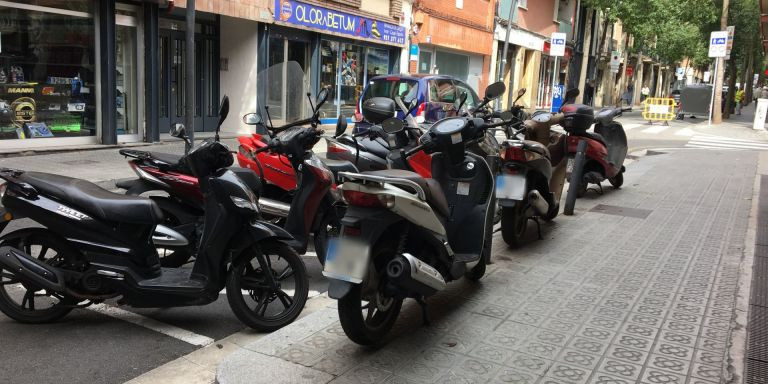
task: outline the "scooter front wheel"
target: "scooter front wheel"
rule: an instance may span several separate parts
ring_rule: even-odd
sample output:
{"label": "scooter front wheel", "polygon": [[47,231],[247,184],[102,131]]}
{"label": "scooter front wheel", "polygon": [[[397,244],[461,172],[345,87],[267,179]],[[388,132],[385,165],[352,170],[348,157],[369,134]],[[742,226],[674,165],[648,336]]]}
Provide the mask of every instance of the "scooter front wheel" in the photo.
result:
{"label": "scooter front wheel", "polygon": [[612,178],[608,178],[610,183],[615,189],[619,189],[623,184],[624,180],[623,179],[623,172],[619,172],[617,175]]}
{"label": "scooter front wheel", "polygon": [[307,273],[303,262],[294,249],[281,242],[269,241],[254,246],[248,249],[235,260],[227,276],[226,291],[229,304],[237,318],[248,326],[259,331],[272,332],[293,322],[300,314],[307,300],[309,283]]}

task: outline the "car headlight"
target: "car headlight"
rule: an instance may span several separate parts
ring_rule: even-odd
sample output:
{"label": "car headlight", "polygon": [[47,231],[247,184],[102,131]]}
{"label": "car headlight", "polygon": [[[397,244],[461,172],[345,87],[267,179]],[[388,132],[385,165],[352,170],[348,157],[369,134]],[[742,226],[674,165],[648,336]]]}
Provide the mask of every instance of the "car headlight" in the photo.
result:
{"label": "car headlight", "polygon": [[242,209],[248,209],[255,212],[258,212],[258,204],[252,201],[247,200],[236,196],[230,196],[231,199],[235,206]]}

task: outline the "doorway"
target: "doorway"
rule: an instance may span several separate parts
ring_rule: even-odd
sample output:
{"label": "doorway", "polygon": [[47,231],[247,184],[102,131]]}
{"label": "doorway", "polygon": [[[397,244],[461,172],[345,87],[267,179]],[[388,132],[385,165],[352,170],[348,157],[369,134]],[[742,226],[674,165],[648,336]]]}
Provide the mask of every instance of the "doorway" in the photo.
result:
{"label": "doorway", "polygon": [[[186,120],[186,83],[185,79],[186,67],[186,33],[183,29],[183,22],[169,21],[173,29],[160,29],[158,47],[159,118],[158,122],[160,133],[168,133],[172,125],[178,123],[184,124]],[[194,127],[196,132],[210,132],[215,130],[217,125],[219,102],[218,49],[215,26],[197,24],[195,38],[195,110]],[[165,24],[161,20],[161,27]]]}
{"label": "doorway", "polygon": [[[266,98],[270,116],[276,124],[288,123],[306,118],[309,114],[306,102],[297,102],[297,95],[304,99],[309,89],[309,55],[310,45],[308,41],[290,39],[280,35],[270,37],[268,68],[277,65],[293,61],[297,62],[305,77],[299,82],[294,79],[288,79],[287,66],[280,74],[270,70],[268,76],[280,76],[280,79],[266,79],[269,85],[266,90]],[[300,90],[294,87],[300,82]]]}

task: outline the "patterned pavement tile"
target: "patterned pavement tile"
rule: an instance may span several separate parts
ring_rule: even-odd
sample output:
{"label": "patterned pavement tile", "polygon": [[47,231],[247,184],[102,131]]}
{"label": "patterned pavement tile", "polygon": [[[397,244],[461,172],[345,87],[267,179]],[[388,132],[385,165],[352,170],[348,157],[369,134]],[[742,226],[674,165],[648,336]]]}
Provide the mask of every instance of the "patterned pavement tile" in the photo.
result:
{"label": "patterned pavement tile", "polygon": [[684,333],[694,335],[699,335],[700,325],[694,323],[671,320],[666,320],[663,325],[663,329],[675,332]]}
{"label": "patterned pavement tile", "polygon": [[635,364],[644,364],[649,354],[647,351],[638,350],[624,347],[619,345],[611,345],[607,351],[606,356],[613,359],[621,360]]}
{"label": "patterned pavement tile", "polygon": [[695,351],[694,362],[697,363],[707,364],[711,365],[722,366],[724,359],[724,351],[717,352],[713,351],[699,349]]}
{"label": "patterned pavement tile", "polygon": [[591,325],[595,327],[607,329],[612,330],[618,330],[621,326],[622,322],[616,319],[598,316],[594,316],[590,318],[584,323]]}
{"label": "patterned pavement tile", "polygon": [[685,376],[676,374],[669,372],[651,368],[646,368],[641,379],[642,382],[652,384],[683,384],[687,381]]}
{"label": "patterned pavement tile", "polygon": [[534,326],[540,325],[545,319],[545,315],[523,311],[524,310],[517,310],[511,314],[508,318],[508,320]]}
{"label": "patterned pavement tile", "polygon": [[698,363],[694,363],[693,368],[691,371],[691,375],[697,378],[709,381],[719,382],[723,376],[723,369],[722,365],[715,366],[713,365],[706,365]]}
{"label": "patterned pavement tile", "polygon": [[478,358],[493,362],[497,364],[501,364],[505,362],[514,352],[511,350],[498,347],[493,345],[486,344],[482,344],[477,345],[473,350],[469,352],[469,356]]}
{"label": "patterned pavement tile", "polygon": [[663,330],[659,339],[667,342],[679,344],[691,347],[694,347],[696,342],[697,337],[694,335],[672,331],[667,330]]}
{"label": "patterned pavement tile", "polygon": [[614,344],[628,348],[636,349],[646,351],[650,351],[653,343],[653,340],[626,334],[619,334],[613,341]]}
{"label": "patterned pavement tile", "polygon": [[568,349],[564,349],[561,353],[557,360],[564,363],[575,366],[590,370],[594,369],[597,365],[601,358],[600,355],[591,354],[576,350]]}
{"label": "patterned pavement tile", "polygon": [[562,346],[553,345],[533,340],[529,340],[521,343],[516,349],[517,351],[533,355],[552,360],[558,355],[563,348]]}
{"label": "patterned pavement tile", "polygon": [[439,348],[429,348],[420,353],[417,358],[413,360],[416,363],[422,363],[431,366],[442,368],[450,368],[454,364],[454,360],[458,359],[460,355],[456,353],[447,351]]}
{"label": "patterned pavement tile", "polygon": [[364,365],[351,369],[351,370],[337,378],[333,383],[346,384],[372,384],[383,383],[390,375],[388,372],[382,371],[372,367]]}
{"label": "patterned pavement tile", "polygon": [[690,361],[677,359],[662,355],[652,354],[648,360],[647,365],[649,367],[672,372],[683,375],[686,375],[690,367]]}
{"label": "patterned pavement tile", "polygon": [[546,343],[560,346],[564,346],[571,337],[569,334],[555,331],[547,329],[540,329],[537,333],[533,335],[532,339],[535,340]]}
{"label": "patterned pavement tile", "polygon": [[559,332],[566,333],[571,333],[580,327],[579,323],[557,319],[550,318],[541,325],[542,328],[548,329]]}
{"label": "patterned pavement tile", "polygon": [[670,343],[664,342],[658,342],[653,349],[653,353],[669,357],[674,358],[685,360],[689,360],[693,359],[693,355],[694,349],[692,348]]}
{"label": "patterned pavement tile", "polygon": [[546,359],[536,356],[518,352],[514,352],[507,360],[504,365],[511,368],[531,373],[538,376],[543,376],[554,362],[552,360]]}
{"label": "patterned pavement tile", "polygon": [[437,367],[435,367],[421,363],[409,362],[399,368],[397,374],[407,379],[419,381],[423,381],[432,382],[440,376],[441,370]]}
{"label": "patterned pavement tile", "polygon": [[553,378],[567,383],[578,384],[586,383],[591,374],[591,370],[584,369],[576,366],[564,364],[556,361],[546,374],[546,377]]}
{"label": "patterned pavement tile", "polygon": [[610,329],[600,328],[587,324],[582,327],[575,335],[596,339],[605,342],[610,342],[613,338],[615,336],[616,332]]}
{"label": "patterned pavement tile", "polygon": [[578,336],[575,337],[568,343],[567,348],[577,350],[588,353],[600,355],[603,354],[608,347],[608,343],[588,338]]}
{"label": "patterned pavement tile", "polygon": [[712,339],[700,337],[697,342],[697,348],[702,349],[718,352],[723,351],[727,348],[725,341],[722,340]]}
{"label": "patterned pavement tile", "polygon": [[485,382],[489,380],[498,372],[501,367],[500,365],[491,363],[480,359],[470,357],[458,361],[451,367],[449,371],[461,377],[465,377],[477,380],[480,380],[477,382]]}
{"label": "patterned pavement tile", "polygon": [[654,327],[639,324],[631,323],[625,323],[621,329],[621,333],[639,337],[654,339],[658,333],[658,329]]}
{"label": "patterned pavement tile", "polygon": [[597,384],[632,384],[635,382],[630,380],[611,375],[606,374],[601,372],[597,372],[593,374],[590,380],[590,383]]}
{"label": "patterned pavement tile", "polygon": [[459,336],[455,335],[447,335],[437,341],[436,346],[443,348],[452,352],[459,353],[467,353],[478,343],[478,339],[470,337]]}
{"label": "patterned pavement tile", "polygon": [[540,380],[540,376],[525,372],[513,369],[502,367],[496,376],[496,377],[490,380],[489,383],[496,384],[506,383],[515,384],[534,384]]}
{"label": "patterned pavement tile", "polygon": [[524,339],[527,339],[527,336],[510,335],[501,331],[497,330],[487,335],[484,340],[483,343],[490,345],[507,349],[513,349],[519,345]]}
{"label": "patterned pavement tile", "polygon": [[633,364],[623,361],[607,358],[602,361],[597,371],[606,373],[610,375],[618,377],[635,382],[640,376],[642,369],[642,365]]}

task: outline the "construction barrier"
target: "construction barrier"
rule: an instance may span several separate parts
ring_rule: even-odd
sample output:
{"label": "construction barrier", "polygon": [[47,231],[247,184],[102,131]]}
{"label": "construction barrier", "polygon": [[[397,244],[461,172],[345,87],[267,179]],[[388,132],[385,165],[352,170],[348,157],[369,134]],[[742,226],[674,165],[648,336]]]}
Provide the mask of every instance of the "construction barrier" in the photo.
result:
{"label": "construction barrier", "polygon": [[674,98],[647,98],[644,102],[643,118],[653,124],[654,121],[662,122],[666,124],[675,118],[676,114],[676,103]]}

